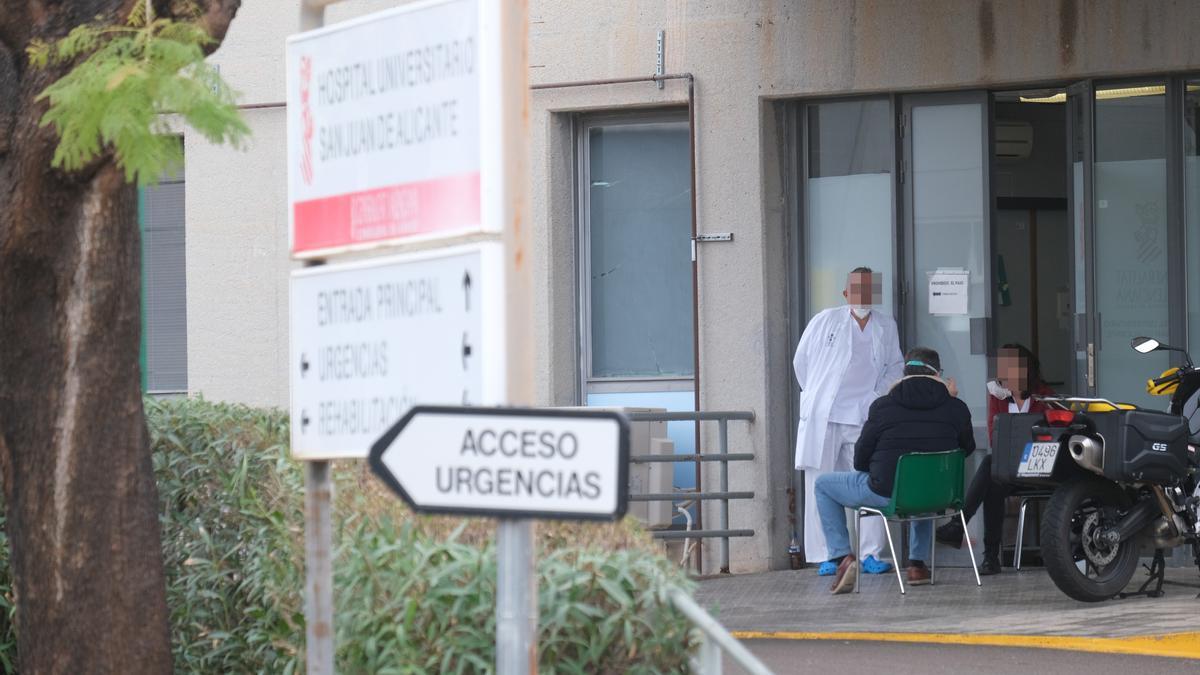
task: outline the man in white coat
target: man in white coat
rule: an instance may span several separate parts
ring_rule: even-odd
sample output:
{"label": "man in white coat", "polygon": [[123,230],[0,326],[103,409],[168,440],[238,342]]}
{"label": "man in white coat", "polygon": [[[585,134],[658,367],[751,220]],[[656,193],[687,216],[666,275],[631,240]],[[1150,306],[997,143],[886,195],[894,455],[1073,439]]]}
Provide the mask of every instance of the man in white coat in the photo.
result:
{"label": "man in white coat", "polygon": [[[850,272],[843,295],[849,304],[824,310],[810,320],[804,331],[794,357],[794,371],[801,390],[795,468],[804,471],[804,553],[808,562],[823,561],[818,574],[831,575],[836,573],[837,563],[830,563],[814,495],[814,482],[819,475],[836,471],[852,471],[854,448],[871,403],[884,394],[903,376],[903,361],[895,319],[872,309],[881,294],[879,276],[867,267],[859,267]],[[883,519],[864,519],[863,524],[863,572],[886,574],[892,567],[878,558],[886,540]]]}

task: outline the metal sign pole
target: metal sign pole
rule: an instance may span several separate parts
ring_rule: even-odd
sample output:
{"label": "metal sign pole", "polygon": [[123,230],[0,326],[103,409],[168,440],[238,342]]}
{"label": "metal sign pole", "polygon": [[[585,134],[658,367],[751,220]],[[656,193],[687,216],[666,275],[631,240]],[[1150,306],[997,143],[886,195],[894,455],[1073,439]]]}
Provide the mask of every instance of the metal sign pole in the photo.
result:
{"label": "metal sign pole", "polygon": [[532,520],[504,518],[498,521],[497,537],[496,662],[498,675],[524,675],[537,672],[536,650],[537,610],[536,587],[534,576],[534,529]]}
{"label": "metal sign pole", "polygon": [[[305,461],[305,575],[306,667],[309,674],[334,675],[334,667],[332,541],[331,509],[333,488],[331,478],[331,461]],[[324,23],[324,4],[303,0],[300,4],[300,30],[305,31],[320,28]]]}
{"label": "metal sign pole", "polygon": [[[533,322],[532,227],[529,208],[529,136],[530,110],[528,54],[529,0],[481,0],[481,24],[492,28],[484,37],[483,60],[491,59],[497,69],[490,84],[499,88],[500,148],[493,201],[484,201],[503,213],[505,256],[507,405],[533,405],[535,397],[534,388]],[[537,582],[534,572],[535,522],[528,519],[500,519],[497,530],[497,628],[496,663],[498,675],[536,675],[538,668],[536,633],[538,621]]]}
{"label": "metal sign pole", "polygon": [[305,461],[305,553],[306,575],[305,587],[306,653],[307,672],[311,674],[332,675],[334,670],[332,538],[331,525],[331,511],[333,492],[330,461]]}

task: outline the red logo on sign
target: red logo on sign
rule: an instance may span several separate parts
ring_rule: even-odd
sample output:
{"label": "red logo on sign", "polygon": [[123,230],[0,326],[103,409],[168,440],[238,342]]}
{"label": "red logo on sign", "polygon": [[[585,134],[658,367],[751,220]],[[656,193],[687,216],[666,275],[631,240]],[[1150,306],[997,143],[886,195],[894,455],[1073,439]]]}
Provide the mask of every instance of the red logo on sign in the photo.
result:
{"label": "red logo on sign", "polygon": [[313,177],[313,168],[311,143],[314,131],[314,125],[310,101],[310,85],[312,70],[312,65],[310,57],[302,57],[300,65],[300,95],[303,142],[300,163],[301,175],[306,185],[311,185]]}

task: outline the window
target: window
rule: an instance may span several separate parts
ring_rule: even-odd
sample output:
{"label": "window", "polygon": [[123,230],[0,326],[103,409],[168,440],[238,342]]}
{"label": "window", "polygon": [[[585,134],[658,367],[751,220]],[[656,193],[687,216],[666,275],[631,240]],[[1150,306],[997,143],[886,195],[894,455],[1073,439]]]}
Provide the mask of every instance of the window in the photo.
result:
{"label": "window", "polygon": [[[581,324],[582,400],[588,406],[649,407],[677,411],[694,411],[691,239],[691,159],[688,123],[682,114],[643,114],[587,120],[580,129],[579,145]],[[695,423],[669,422],[666,428],[678,454],[695,453]],[[673,467],[672,485],[679,489],[695,488],[693,467],[680,462]]]}
{"label": "window", "polygon": [[691,261],[691,184],[688,124],[671,116],[591,123],[584,127],[581,184],[583,203],[582,260],[584,312],[584,366],[587,384],[618,380],[690,380],[693,373]]}
{"label": "window", "polygon": [[805,278],[803,282],[806,321],[824,309],[844,303],[842,295],[849,270],[859,266],[868,266],[881,274],[883,309],[890,314],[893,309],[895,284],[892,167],[894,163],[893,125],[890,101],[881,99],[814,103],[805,106],[805,132],[804,259]]}
{"label": "window", "polygon": [[1094,195],[1096,307],[1099,324],[1096,372],[1098,386],[1109,396],[1147,407],[1161,407],[1161,401],[1145,393],[1143,385],[1148,372],[1158,372],[1169,366],[1166,353],[1147,357],[1129,349],[1132,338],[1145,334],[1169,341],[1169,235],[1167,161],[1167,99],[1162,81],[1097,87],[1095,98],[1094,163],[1093,185]]}
{"label": "window", "polygon": [[1200,81],[1193,80],[1187,82],[1184,106],[1183,149],[1183,186],[1185,227],[1188,273],[1187,278],[1189,352],[1200,357],[1200,271],[1196,267],[1200,262]]}
{"label": "window", "polygon": [[140,212],[143,228],[143,258],[145,378],[147,392],[159,394],[187,393],[187,328],[185,250],[185,185],[182,169],[177,176],[165,177],[159,184],[144,189],[141,194]]}

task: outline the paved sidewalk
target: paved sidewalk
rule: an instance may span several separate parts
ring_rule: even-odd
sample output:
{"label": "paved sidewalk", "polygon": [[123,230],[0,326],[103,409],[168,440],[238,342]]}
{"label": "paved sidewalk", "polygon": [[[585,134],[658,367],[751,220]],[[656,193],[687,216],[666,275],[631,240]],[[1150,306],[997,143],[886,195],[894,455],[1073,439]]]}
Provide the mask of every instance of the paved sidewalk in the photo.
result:
{"label": "paved sidewalk", "polygon": [[[1168,569],[1167,579],[1192,586],[1165,585],[1163,598],[1138,597],[1093,604],[1076,602],[1057,590],[1043,569],[1031,568],[1018,572],[1007,568],[999,575],[983,578],[983,587],[976,587],[970,568],[944,568],[937,572],[935,585],[909,588],[906,597],[899,594],[895,575],[864,575],[861,593],[836,596],[829,594],[830,577],[818,577],[815,568],[706,579],[699,583],[696,599],[732,632],[835,633],[839,632],[936,633],[1106,638],[1163,635],[1200,632],[1200,578],[1195,567]],[[1131,591],[1146,577],[1143,571],[1136,574]]]}
{"label": "paved sidewalk", "polygon": [[[834,673],[894,675],[1021,675],[1025,674],[1150,675],[1183,675],[1196,670],[1195,664],[1174,658],[1107,653],[1089,653],[1048,649],[1028,649],[950,644],[911,644],[882,642],[823,640],[819,641],[749,640],[744,644],[776,675],[806,675]],[[723,671],[724,675],[741,675],[747,672],[726,656]]]}

